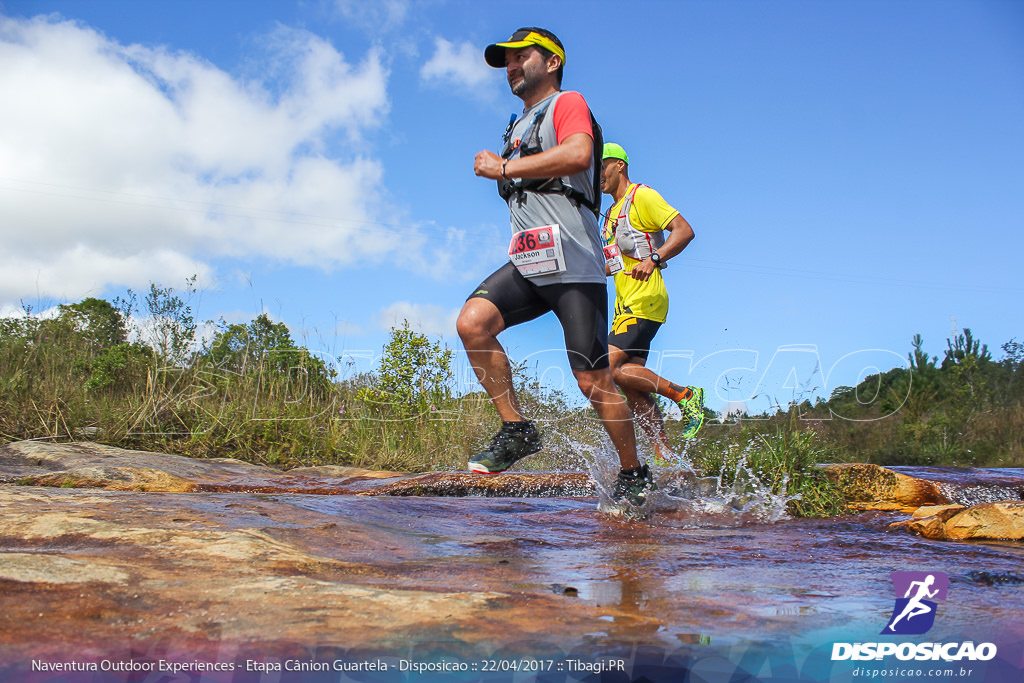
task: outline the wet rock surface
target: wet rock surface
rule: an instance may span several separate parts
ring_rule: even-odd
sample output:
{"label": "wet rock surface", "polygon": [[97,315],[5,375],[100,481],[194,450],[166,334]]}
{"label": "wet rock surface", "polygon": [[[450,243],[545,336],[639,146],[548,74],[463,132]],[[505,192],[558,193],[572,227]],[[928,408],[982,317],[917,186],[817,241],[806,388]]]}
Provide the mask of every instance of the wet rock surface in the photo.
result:
{"label": "wet rock surface", "polygon": [[956,505],[925,507],[918,509],[911,520],[895,523],[893,528],[902,528],[930,539],[941,540],[955,540],[988,539],[1017,541],[1024,540],[1024,501],[1012,502],[984,503],[969,507]]}
{"label": "wet rock surface", "polygon": [[640,523],[598,513],[593,484],[584,473],[508,473],[491,477],[452,473],[406,475],[337,468],[279,471],[229,460],[204,461],[83,444],[20,444],[0,447],[0,562],[0,671],[23,671],[32,659],[59,660],[71,651],[82,657],[182,657],[211,659],[388,655],[486,657],[600,655],[653,645],[668,651],[697,644],[789,641],[795,633],[875,637],[892,607],[888,574],[896,568],[936,567],[964,579],[956,620],[936,627],[935,638],[959,628],[1014,633],[1024,596],[1013,582],[968,581],[971,572],[1010,577],[1024,562],[1022,544],[963,544],[888,533],[893,514],[875,511],[836,520],[797,520],[736,526],[727,520],[664,512]]}
{"label": "wet rock surface", "polygon": [[73,488],[99,488],[111,490],[169,492],[218,492],[340,494],[356,492],[379,485],[381,480],[394,480],[409,476],[396,472],[378,472],[348,467],[330,466],[294,469],[287,472],[234,459],[196,459],[170,454],[128,450],[102,444],[87,442],[60,444],[44,442],[24,441],[0,446],[0,483]]}
{"label": "wet rock surface", "polygon": [[947,504],[951,502],[950,498],[941,491],[935,482],[914,477],[872,464],[835,464],[822,467],[826,474],[845,494],[851,508],[858,510],[897,510],[905,512],[911,512],[921,506]]}
{"label": "wet rock surface", "polygon": [[359,495],[372,496],[384,495],[395,496],[446,496],[455,497],[474,496],[497,497],[584,497],[597,495],[595,485],[588,474],[580,472],[512,473],[484,475],[465,472],[440,472],[411,477],[363,492]]}
{"label": "wet rock surface", "polygon": [[6,616],[0,629],[0,651],[7,661],[24,648],[41,656],[57,656],[66,647],[94,648],[128,634],[143,638],[152,633],[189,643],[272,641],[282,637],[306,643],[329,639],[369,645],[370,639],[411,630],[427,632],[447,630],[452,613],[465,625],[481,618],[508,596],[495,592],[453,585],[444,588],[394,580],[374,558],[388,557],[390,562],[402,562],[401,542],[367,524],[250,498],[242,500],[230,495],[182,496],[0,487],[0,579]]}
{"label": "wet rock surface", "polygon": [[202,460],[169,454],[127,450],[93,442],[57,443],[41,441],[21,441],[0,446],[0,482],[13,482],[23,478],[45,475],[88,467],[114,467],[147,468],[157,470],[196,482],[211,482],[246,476],[272,476],[280,473],[270,468],[231,459],[218,459]]}
{"label": "wet rock surface", "polygon": [[934,540],[964,540],[979,539],[1024,541],[1024,470],[1005,468],[986,469],[972,468],[901,467],[885,468],[869,464],[825,465],[826,475],[843,490],[853,510],[890,510],[913,513],[911,519],[894,523],[891,528],[908,531]]}
{"label": "wet rock surface", "polygon": [[989,502],[1024,500],[1024,469],[1004,468],[924,467],[894,466],[889,469],[899,474],[930,482],[940,495],[952,503],[968,506]]}

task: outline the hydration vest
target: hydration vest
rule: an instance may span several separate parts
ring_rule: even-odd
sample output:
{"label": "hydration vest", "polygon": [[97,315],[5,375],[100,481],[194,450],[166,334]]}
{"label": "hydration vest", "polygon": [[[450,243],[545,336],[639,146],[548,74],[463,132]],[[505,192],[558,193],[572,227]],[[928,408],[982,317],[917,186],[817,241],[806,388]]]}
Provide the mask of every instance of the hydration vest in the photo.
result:
{"label": "hydration vest", "polygon": [[629,212],[640,184],[634,184],[623,200],[618,215],[613,223],[610,216],[605,230],[611,234],[606,238],[606,242],[616,244],[622,254],[636,260],[641,261],[647,258],[664,244],[666,240],[664,229],[656,232],[644,232],[633,227],[629,220]]}
{"label": "hydration vest", "polygon": [[[590,111],[593,134],[593,178],[592,199],[588,198],[586,193],[570,185],[570,179],[566,177],[538,178],[502,179],[498,181],[498,193],[506,202],[514,195],[521,195],[526,192],[562,194],[579,205],[585,206],[596,215],[600,215],[600,180],[601,156],[603,149],[603,131]],[[501,157],[507,161],[518,151],[520,157],[541,153],[545,148],[539,132],[548,110],[561,93],[553,97],[537,112],[520,142],[513,143],[512,136],[515,119],[510,122],[504,136],[505,145]]]}

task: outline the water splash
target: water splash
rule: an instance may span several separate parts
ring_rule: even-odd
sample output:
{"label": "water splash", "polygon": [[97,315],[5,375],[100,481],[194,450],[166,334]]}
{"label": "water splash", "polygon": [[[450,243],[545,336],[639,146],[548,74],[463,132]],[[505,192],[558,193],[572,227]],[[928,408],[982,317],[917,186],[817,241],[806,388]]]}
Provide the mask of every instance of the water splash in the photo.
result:
{"label": "water splash", "polygon": [[582,451],[588,471],[595,483],[599,499],[598,509],[607,514],[651,521],[668,521],[690,527],[736,526],[753,523],[772,523],[789,517],[786,509],[788,501],[801,499],[799,494],[787,495],[788,478],[781,482],[778,493],[772,492],[772,483],[762,481],[748,465],[745,453],[741,456],[734,471],[727,477],[725,472],[715,476],[702,475],[683,451],[674,455],[667,466],[651,464],[657,486],[643,506],[637,508],[613,501],[612,492],[619,469],[616,453],[608,443],[605,449],[588,448]]}

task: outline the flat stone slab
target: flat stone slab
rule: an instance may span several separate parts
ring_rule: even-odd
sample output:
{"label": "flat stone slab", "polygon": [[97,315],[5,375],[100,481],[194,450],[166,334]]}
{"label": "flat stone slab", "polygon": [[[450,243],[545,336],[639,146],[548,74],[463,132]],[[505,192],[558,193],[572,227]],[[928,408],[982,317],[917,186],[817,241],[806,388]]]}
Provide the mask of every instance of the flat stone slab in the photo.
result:
{"label": "flat stone slab", "polygon": [[149,468],[163,471],[193,482],[214,482],[235,477],[280,475],[279,470],[234,459],[197,459],[171,454],[129,450],[92,442],[57,443],[45,441],[21,441],[0,446],[0,482],[11,482],[21,478],[89,467],[122,467]]}
{"label": "flat stone slab", "polygon": [[473,496],[496,497],[588,497],[597,495],[595,484],[588,474],[580,472],[504,473],[487,475],[464,472],[439,472],[410,477],[362,492],[358,495],[371,496],[443,496],[458,497]]}
{"label": "flat stone slab", "polygon": [[381,472],[341,466],[306,467],[283,471],[230,459],[194,459],[177,455],[127,450],[95,443],[75,443],[17,442],[0,447],[0,482],[37,486],[179,493],[199,492],[298,493],[313,495],[339,495],[352,494],[404,496],[585,497],[596,495],[594,483],[585,472],[552,473],[521,472],[486,475],[463,472],[440,472],[415,475],[395,472]]}
{"label": "flat stone slab", "polygon": [[[352,494],[397,496],[494,497],[590,497],[596,495],[596,486],[587,472],[508,472],[492,475],[463,472],[438,472],[419,474],[374,471],[340,466],[307,467],[284,471],[231,459],[196,459],[170,454],[127,450],[92,442],[68,443],[25,441],[0,446],[0,483],[131,491],[174,492],[303,493],[313,495],[341,495]],[[979,503],[1024,499],[1024,469],[933,468],[886,468],[870,464],[824,464],[823,470],[848,495],[851,509],[912,512],[923,505],[961,504],[967,506]]]}
{"label": "flat stone slab", "polygon": [[330,495],[349,494],[379,485],[381,480],[393,480],[410,475],[394,472],[380,472],[348,467],[331,466],[293,469],[287,472],[234,459],[197,459],[171,454],[128,450],[93,442],[61,443],[22,441],[0,446],[0,483],[18,483],[27,485],[160,492],[224,492],[279,493],[288,492]]}
{"label": "flat stone slab", "polygon": [[444,633],[456,612],[463,627],[481,619],[504,602],[514,611],[507,594],[487,589],[388,580],[387,562],[398,562],[411,551],[397,534],[387,534],[364,523],[246,497],[210,495],[201,496],[0,486],[0,586],[6,618],[0,620],[0,661],[10,662],[19,652],[54,658],[68,651],[87,652],[105,642],[129,641],[154,632],[206,651],[219,642],[334,640],[365,644],[411,631]]}

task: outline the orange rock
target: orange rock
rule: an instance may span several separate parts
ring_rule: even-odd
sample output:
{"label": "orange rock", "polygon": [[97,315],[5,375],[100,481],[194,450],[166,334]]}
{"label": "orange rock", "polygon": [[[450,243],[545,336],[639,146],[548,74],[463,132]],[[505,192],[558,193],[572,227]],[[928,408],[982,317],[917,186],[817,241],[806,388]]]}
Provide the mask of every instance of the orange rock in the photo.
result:
{"label": "orange rock", "polygon": [[949,505],[930,505],[922,506],[913,512],[912,519],[920,519],[935,516],[944,516],[945,520],[957,512],[965,508],[965,506],[957,504]]}
{"label": "orange rock", "polygon": [[902,529],[935,540],[957,540],[980,539],[1003,540],[1024,540],[1024,501],[1008,501],[1006,502],[984,503],[970,507],[957,505],[939,506],[924,506],[916,511],[912,519],[891,524],[889,528]]}
{"label": "orange rock", "polygon": [[52,486],[68,488],[99,488],[111,490],[186,493],[196,491],[196,485],[182,478],[164,471],[151,468],[123,467],[81,467],[73,469],[27,478],[21,483],[39,486]]}
{"label": "orange rock", "polygon": [[966,508],[961,505],[933,505],[931,506],[923,506],[915,510],[911,519],[894,523],[889,526],[893,529],[902,529],[935,540],[946,540],[945,522]]}
{"label": "orange rock", "polygon": [[824,472],[840,489],[846,497],[850,508],[857,510],[895,510],[911,512],[922,506],[947,504],[951,502],[933,482],[915,478],[872,464],[833,464],[823,466]]}
{"label": "orange rock", "polygon": [[1024,540],[1024,501],[1010,501],[1006,502],[983,503],[964,510],[946,521],[945,526],[946,537],[950,539],[979,539]]}

